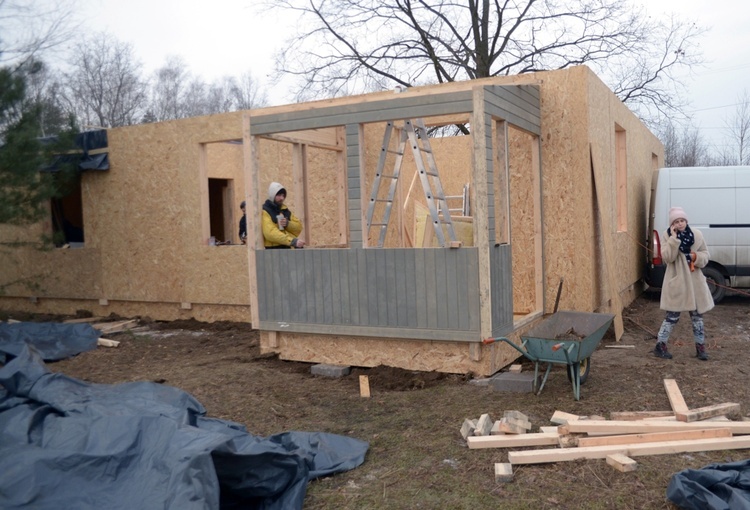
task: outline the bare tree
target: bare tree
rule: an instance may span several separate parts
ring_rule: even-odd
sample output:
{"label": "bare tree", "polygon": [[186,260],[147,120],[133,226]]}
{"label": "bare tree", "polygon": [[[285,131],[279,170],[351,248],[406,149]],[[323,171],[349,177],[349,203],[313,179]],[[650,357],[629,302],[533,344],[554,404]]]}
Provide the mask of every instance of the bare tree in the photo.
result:
{"label": "bare tree", "polygon": [[165,65],[155,71],[150,91],[149,111],[153,114],[153,121],[161,121],[186,117],[185,97],[190,75],[187,65],[181,57],[172,56],[167,59]]}
{"label": "bare tree", "polygon": [[665,148],[665,167],[681,167],[708,166],[714,163],[709,154],[708,146],[698,130],[690,125],[678,130],[672,122],[666,122],[661,126],[659,136]]}
{"label": "bare tree", "polygon": [[147,84],[141,77],[141,64],[134,59],[131,45],[120,42],[105,33],[98,33],[76,45],[73,59],[70,64],[72,69],[66,76],[67,96],[70,106],[84,126],[114,127],[135,124],[142,118],[147,101]]}
{"label": "bare tree", "polygon": [[35,0],[0,0],[0,64],[17,64],[22,63],[32,58],[38,58],[40,54],[54,48],[71,39],[75,34],[78,24],[74,15],[75,0],[50,0],[43,2]]}
{"label": "bare tree", "polygon": [[467,0],[463,3],[452,0],[274,0],[272,5],[300,14],[299,32],[293,35],[277,58],[277,72],[300,78],[299,100],[359,91],[426,84],[565,68],[582,64],[590,65],[631,107],[643,107],[646,113],[678,110],[683,106],[674,89],[673,70],[691,66],[701,61],[693,42],[703,31],[693,24],[672,19],[667,24],[649,16],[641,9],[619,0]]}
{"label": "bare tree", "polygon": [[239,79],[230,78],[230,93],[232,97],[233,105],[236,110],[252,109],[268,105],[267,92],[261,86],[249,70],[240,76]]}
{"label": "bare tree", "polygon": [[725,121],[730,138],[734,144],[733,148],[734,156],[733,160],[736,165],[750,165],[750,95],[746,88],[738,99],[737,107],[732,117]]}

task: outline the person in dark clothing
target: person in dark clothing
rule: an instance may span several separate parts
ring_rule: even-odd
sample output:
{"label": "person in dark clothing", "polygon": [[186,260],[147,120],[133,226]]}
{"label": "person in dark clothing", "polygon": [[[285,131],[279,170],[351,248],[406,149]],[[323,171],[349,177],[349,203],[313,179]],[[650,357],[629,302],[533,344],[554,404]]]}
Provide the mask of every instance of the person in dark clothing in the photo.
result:
{"label": "person in dark clothing", "polygon": [[243,213],[242,217],[239,223],[239,237],[242,244],[246,244],[247,236],[246,210],[246,202],[242,200],[240,207]]}

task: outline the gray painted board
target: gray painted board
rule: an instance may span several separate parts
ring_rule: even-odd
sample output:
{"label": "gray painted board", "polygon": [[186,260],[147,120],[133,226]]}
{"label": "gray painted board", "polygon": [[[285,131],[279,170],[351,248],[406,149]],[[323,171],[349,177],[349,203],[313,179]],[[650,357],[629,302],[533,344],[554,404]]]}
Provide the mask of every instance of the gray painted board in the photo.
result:
{"label": "gray painted board", "polygon": [[[475,247],[454,249],[432,248],[359,249],[258,250],[256,254],[258,274],[259,311],[261,323],[282,323],[290,325],[285,331],[315,332],[326,326],[344,326],[372,333],[372,327],[392,331],[408,330],[409,334],[391,333],[374,335],[392,337],[437,339],[436,331],[449,332],[452,339],[457,331],[463,331],[462,338],[478,341],[479,323],[478,252]],[[288,288],[293,281],[294,289]]]}

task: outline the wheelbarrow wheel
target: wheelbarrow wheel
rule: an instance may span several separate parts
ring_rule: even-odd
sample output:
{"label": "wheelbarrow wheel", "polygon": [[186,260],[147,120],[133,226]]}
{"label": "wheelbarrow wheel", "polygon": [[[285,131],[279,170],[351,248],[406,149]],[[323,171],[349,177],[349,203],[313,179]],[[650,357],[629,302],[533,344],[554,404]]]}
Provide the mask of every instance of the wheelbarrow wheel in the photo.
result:
{"label": "wheelbarrow wheel", "polygon": [[578,363],[575,363],[569,366],[567,372],[568,378],[571,383],[573,380],[574,368],[578,365],[580,377],[580,384],[584,384],[588,377],[591,367],[591,363],[590,356]]}

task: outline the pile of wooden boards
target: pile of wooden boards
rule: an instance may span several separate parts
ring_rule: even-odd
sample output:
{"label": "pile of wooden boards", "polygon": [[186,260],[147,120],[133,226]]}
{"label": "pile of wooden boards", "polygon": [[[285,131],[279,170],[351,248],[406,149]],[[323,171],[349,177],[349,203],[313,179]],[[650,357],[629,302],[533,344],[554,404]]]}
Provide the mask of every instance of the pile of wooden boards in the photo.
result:
{"label": "pile of wooden boards", "polygon": [[[637,464],[631,457],[689,452],[740,449],[750,448],[750,420],[733,421],[729,418],[740,419],[740,404],[726,403],[695,409],[688,408],[674,379],[665,379],[664,384],[672,409],[668,411],[612,412],[609,421],[600,416],[582,417],[559,411],[554,414],[551,420],[556,426],[542,426],[539,433],[525,433],[531,426],[519,433],[517,427],[513,433],[487,426],[488,415],[482,415],[479,420],[465,420],[461,432],[470,449],[489,448],[514,448],[530,446],[552,446],[556,448],[507,452],[508,463],[495,464],[496,481],[512,481],[512,465],[572,461],[582,459],[606,459],[607,463],[624,472],[636,470]],[[522,413],[505,411],[516,419]]]}
{"label": "pile of wooden boards", "polygon": [[100,332],[102,336],[97,341],[97,345],[105,347],[115,347],[119,346],[120,342],[103,337],[109,334],[116,333],[128,330],[138,325],[138,321],[134,319],[111,322],[101,322],[105,319],[101,317],[92,317],[88,318],[71,319],[63,322],[67,324],[84,323],[91,323],[92,327]]}

